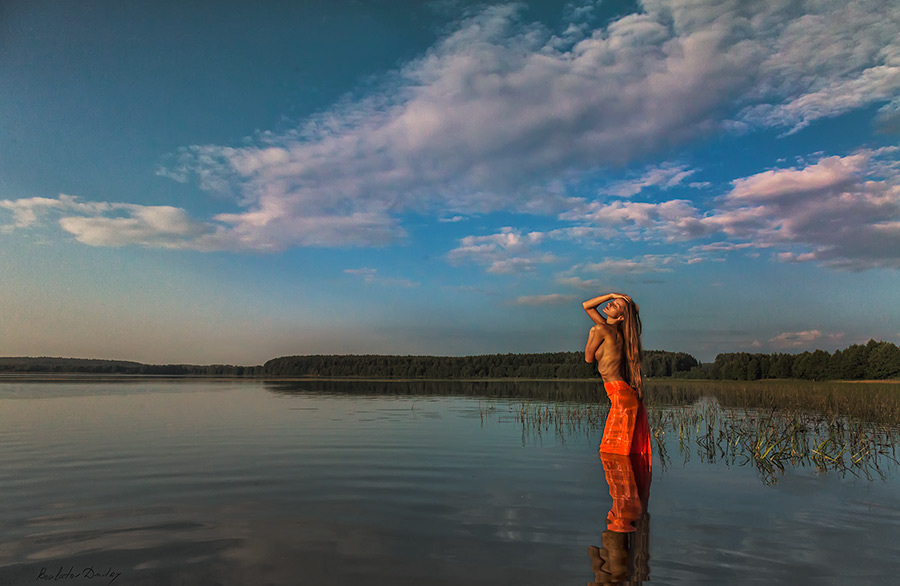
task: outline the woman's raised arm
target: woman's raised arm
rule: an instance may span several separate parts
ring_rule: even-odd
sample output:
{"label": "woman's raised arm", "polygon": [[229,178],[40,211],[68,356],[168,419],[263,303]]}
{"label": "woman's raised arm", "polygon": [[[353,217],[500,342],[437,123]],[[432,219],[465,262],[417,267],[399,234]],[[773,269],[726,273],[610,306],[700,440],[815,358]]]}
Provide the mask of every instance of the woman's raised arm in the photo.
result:
{"label": "woman's raised arm", "polygon": [[594,322],[598,324],[606,323],[606,321],[596,308],[604,303],[616,298],[621,298],[630,301],[632,300],[626,295],[618,293],[608,293],[583,302],[583,308]]}

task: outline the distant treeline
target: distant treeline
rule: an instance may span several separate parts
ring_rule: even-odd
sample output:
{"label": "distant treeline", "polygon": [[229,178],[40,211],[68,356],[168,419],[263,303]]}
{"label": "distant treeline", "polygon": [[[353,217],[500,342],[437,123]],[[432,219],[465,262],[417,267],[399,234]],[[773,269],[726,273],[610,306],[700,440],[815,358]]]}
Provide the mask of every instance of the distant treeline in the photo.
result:
{"label": "distant treeline", "polygon": [[114,374],[171,375],[245,376],[253,376],[262,374],[262,366],[205,365],[170,364],[166,365],[154,365],[128,361],[42,357],[9,357],[0,359],[0,373],[55,373]]}
{"label": "distant treeline", "polygon": [[728,380],[753,380],[790,378],[820,381],[825,380],[882,380],[900,377],[900,347],[890,342],[870,340],[866,345],[855,344],[832,354],[822,350],[797,354],[768,354],[728,353],[716,355],[715,362],[692,368],[686,373],[675,373],[676,377]]}
{"label": "distant treeline", "polygon": [[[490,378],[571,379],[597,376],[596,365],[585,363],[582,351],[526,354],[498,354],[456,357],[438,356],[355,355],[311,355],[279,357],[257,366],[213,365],[153,365],[124,361],[59,358],[0,358],[0,373],[56,373],[176,375],[244,377],[336,377],[434,379],[485,379]],[[690,378],[728,380],[749,380],[790,378],[812,380],[848,380],[900,378],[900,348],[891,342],[870,340],[866,345],[855,345],[830,353],[823,350],[793,354],[724,353],[717,355],[714,362],[702,364],[688,353],[649,350],[644,352],[643,367],[644,376],[650,378]]]}
{"label": "distant treeline", "polygon": [[[584,352],[557,352],[528,354],[497,354],[458,357],[432,356],[358,355],[324,355],[288,356],[270,360],[263,365],[264,374],[272,376],[296,376],[388,378],[469,379],[492,378],[527,378],[540,379],[583,378],[597,376],[596,365],[584,363]],[[666,377],[698,367],[700,363],[690,354],[651,350],[644,353],[643,370],[647,377]]]}
{"label": "distant treeline", "polygon": [[[0,358],[0,373],[60,373],[229,376],[286,376],[438,379],[516,378],[550,379],[561,378],[588,378],[597,375],[595,365],[585,363],[582,351],[530,354],[501,354],[457,357],[431,356],[361,355],[323,355],[289,356],[272,359],[260,366],[208,365],[153,365],[124,361],[60,358]],[[664,377],[696,368],[700,363],[690,354],[660,351],[646,351],[643,364],[645,376]]]}

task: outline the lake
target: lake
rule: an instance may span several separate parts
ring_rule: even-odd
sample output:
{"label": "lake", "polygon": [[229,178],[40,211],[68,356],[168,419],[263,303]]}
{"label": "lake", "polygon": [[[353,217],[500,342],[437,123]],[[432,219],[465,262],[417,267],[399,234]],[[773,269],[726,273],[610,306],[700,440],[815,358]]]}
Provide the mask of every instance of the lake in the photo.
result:
{"label": "lake", "polygon": [[[655,449],[651,481],[627,462],[605,461],[596,452],[603,427],[572,424],[561,426],[523,423],[521,399],[476,396],[492,384],[413,387],[405,383],[305,383],[195,380],[97,380],[32,381],[0,380],[0,485],[1,494],[0,584],[235,585],[576,584],[617,582],[664,584],[895,584],[900,563],[900,470],[890,458],[880,460],[874,477],[791,465],[771,477],[733,458],[712,459],[668,433],[663,438],[667,460]],[[634,533],[607,531],[607,514],[637,506]],[[609,479],[618,479],[611,495]]]}

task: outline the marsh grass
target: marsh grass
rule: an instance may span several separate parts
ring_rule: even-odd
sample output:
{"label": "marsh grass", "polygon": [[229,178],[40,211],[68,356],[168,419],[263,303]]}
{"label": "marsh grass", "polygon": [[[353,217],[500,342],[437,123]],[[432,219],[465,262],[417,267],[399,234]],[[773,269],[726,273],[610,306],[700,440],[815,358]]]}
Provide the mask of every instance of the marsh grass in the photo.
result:
{"label": "marsh grass", "polygon": [[[900,384],[887,382],[864,383],[788,380],[742,381],[647,379],[645,397],[657,458],[664,466],[673,459],[676,448],[681,458],[698,457],[731,465],[753,465],[766,480],[772,482],[789,466],[805,466],[870,478],[883,475],[883,470],[897,462],[896,444],[900,434]],[[485,381],[393,380],[315,380],[267,382],[267,387],[272,393],[323,392],[340,394],[479,397],[482,416],[521,424],[524,439],[538,439],[551,432],[562,441],[579,432],[595,438],[605,423],[609,404],[599,380],[530,380],[509,379]]]}
{"label": "marsh grass", "polygon": [[690,405],[704,397],[714,397],[723,407],[734,408],[773,410],[795,412],[803,411],[814,412],[833,418],[846,417],[891,426],[900,426],[900,384],[887,382],[860,383],[856,382],[823,382],[796,380],[736,381],[679,381],[655,379],[649,382],[645,391],[647,405]]}
{"label": "marsh grass", "polygon": [[[766,482],[774,482],[787,467],[813,467],[820,471],[833,471],[867,478],[884,477],[884,467],[892,463],[897,464],[896,441],[900,432],[897,428],[833,414],[826,415],[805,410],[772,409],[768,410],[731,408],[720,405],[716,400],[707,398],[685,407],[649,408],[650,424],[661,461],[668,462],[667,447],[677,444],[680,456],[686,461],[693,455],[707,462],[721,461],[728,465],[753,465]],[[665,441],[670,433],[674,441]]]}
{"label": "marsh grass", "polygon": [[[898,464],[896,446],[900,433],[900,385],[855,385],[801,382],[730,383],[698,381],[685,383],[648,385],[646,399],[654,449],[659,461],[666,467],[675,456],[668,452],[676,447],[683,462],[697,456],[703,461],[755,467],[764,482],[774,483],[787,467],[807,467],[867,478],[884,477],[887,466]],[[589,437],[602,431],[608,412],[608,403],[520,401],[499,406],[494,401],[482,406],[482,419],[493,416],[499,421],[512,421],[522,426],[523,437],[539,438],[550,432],[563,441],[574,433],[586,433]]]}

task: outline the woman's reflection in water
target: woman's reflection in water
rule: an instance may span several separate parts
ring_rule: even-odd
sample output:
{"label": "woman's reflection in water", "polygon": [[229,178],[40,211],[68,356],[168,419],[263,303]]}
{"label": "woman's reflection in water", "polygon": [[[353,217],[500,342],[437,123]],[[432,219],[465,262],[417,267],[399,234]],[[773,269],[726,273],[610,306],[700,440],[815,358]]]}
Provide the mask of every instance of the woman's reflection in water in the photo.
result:
{"label": "woman's reflection in water", "polygon": [[612,501],[612,507],[607,518],[607,530],[602,533],[602,547],[590,546],[591,568],[595,575],[595,580],[587,585],[610,584],[639,584],[649,579],[649,515],[647,509],[651,476],[649,455],[643,454],[621,455],[601,453],[602,462]]}

